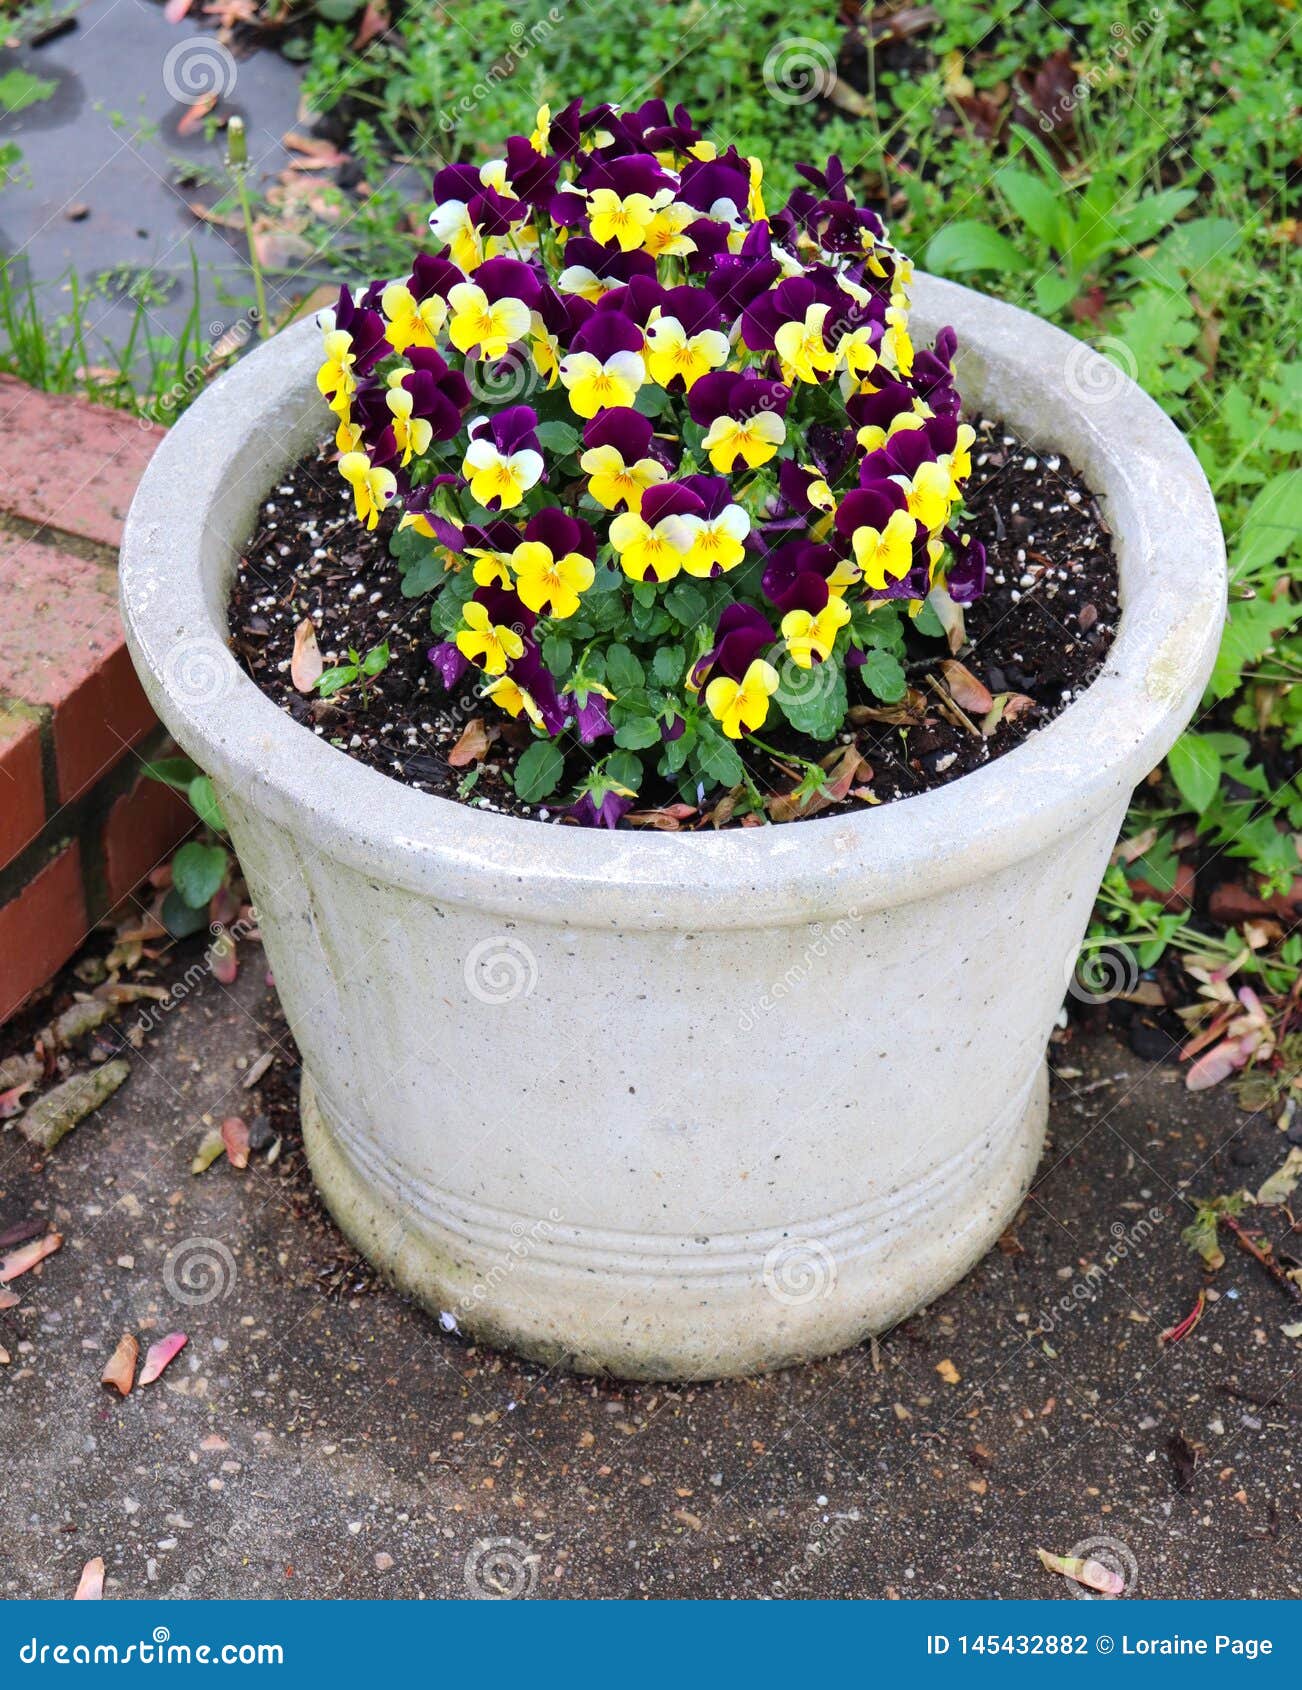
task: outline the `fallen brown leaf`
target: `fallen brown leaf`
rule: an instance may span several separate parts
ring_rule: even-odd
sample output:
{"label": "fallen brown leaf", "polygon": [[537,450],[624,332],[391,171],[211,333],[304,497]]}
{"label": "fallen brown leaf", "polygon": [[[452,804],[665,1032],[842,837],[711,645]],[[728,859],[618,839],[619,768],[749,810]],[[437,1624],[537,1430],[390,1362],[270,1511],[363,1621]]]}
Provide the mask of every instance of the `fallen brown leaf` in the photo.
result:
{"label": "fallen brown leaf", "polygon": [[448,757],[448,765],[453,768],[462,768],[480,760],[488,753],[490,741],[483,719],[476,717],[467,723]]}
{"label": "fallen brown leaf", "polygon": [[290,671],[292,684],[301,693],[311,693],[324,670],[324,663],[319,649],[314,626],[310,618],[305,617],[298,624],[295,631]]}
{"label": "fallen brown leaf", "polygon": [[101,1382],[104,1386],[117,1389],[122,1397],[129,1395],[133,1387],[135,1368],[139,1352],[139,1345],[135,1336],[124,1332],[101,1377]]}
{"label": "fallen brown leaf", "polygon": [[212,112],[217,103],[217,94],[211,93],[202,97],[186,110],[176,127],[178,136],[188,135],[200,126],[205,118]]}
{"label": "fallen brown leaf", "polygon": [[29,1271],[63,1246],[63,1236],[56,1232],[51,1232],[10,1253],[0,1263],[0,1284],[7,1284]]}
{"label": "fallen brown leaf", "polygon": [[953,658],[941,661],[939,666],[950,695],[961,708],[974,715],[985,715],[993,708],[994,699],[988,688],[959,661]]}
{"label": "fallen brown leaf", "polygon": [[73,1600],[102,1600],[105,1575],[105,1564],[102,1557],[96,1556],[87,1561],[84,1565]]}

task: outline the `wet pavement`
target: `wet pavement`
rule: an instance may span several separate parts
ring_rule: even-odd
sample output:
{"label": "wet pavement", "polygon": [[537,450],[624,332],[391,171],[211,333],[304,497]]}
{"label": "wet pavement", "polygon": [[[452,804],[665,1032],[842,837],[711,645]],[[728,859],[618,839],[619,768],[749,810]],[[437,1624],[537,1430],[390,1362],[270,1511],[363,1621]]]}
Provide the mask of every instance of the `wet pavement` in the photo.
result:
{"label": "wet pavement", "polygon": [[153,0],[87,0],[74,11],[75,26],[38,45],[0,51],[0,77],[17,68],[55,86],[48,98],[0,117],[0,142],[14,141],[24,154],[17,178],[0,193],[0,257],[34,282],[45,318],[65,315],[72,304],[66,280],[71,271],[95,294],[86,315],[92,359],[97,339],[120,345],[128,338],[138,299],[146,304],[149,333],[177,333],[193,304],[192,252],[200,270],[200,332],[206,341],[228,327],[253,297],[237,236],[203,223],[187,208],[192,199],[211,204],[224,188],[224,136],[203,122],[181,131],[184,115],[203,94],[217,94],[216,116],[240,115],[246,123],[252,179],[269,182],[290,160],[281,138],[296,125],[299,71],[272,50],[236,57],[190,17],[171,25]]}
{"label": "wet pavement", "polygon": [[[247,945],[239,981],[223,989],[185,947],[168,972],[192,981],[182,1002],[123,1010],[117,1038],[142,1012],[150,1022],[127,1085],[43,1162],[13,1130],[0,1141],[0,1230],[37,1217],[65,1233],[64,1249],[15,1284],[22,1304],[0,1315],[0,1423],[6,1455],[0,1489],[0,1593],[68,1595],[89,1556],[105,1557],[109,1597],[457,1596],[502,1592],[534,1596],[1065,1597],[1071,1587],[1041,1569],[1035,1549],[1102,1554],[1126,1571],[1136,1597],[1296,1597],[1302,1590],[1302,1343],[1281,1332],[1300,1312],[1250,1258],[1233,1252],[1195,1331],[1163,1348],[1157,1336],[1191,1310],[1204,1275],[1177,1235],[1186,1218],[1176,1194],[1254,1187],[1284,1159],[1286,1141],[1265,1118],[1243,1116],[1225,1091],[1191,1097],[1175,1068],[1144,1064],[1107,1032],[1061,1047],[1050,1144],[1033,1196],[1004,1240],[959,1287],[871,1347],[752,1382],[625,1387],[566,1376],[472,1346],[373,1281],[317,1206],[292,1134],[276,1163],[188,1171],[205,1127],[235,1112],[285,1126],[293,1062],[258,947]],[[179,1327],[190,1341],[162,1380],[121,1400],[98,1380],[124,1328],[147,1344]],[[243,1081],[262,1052],[277,1059],[251,1092]],[[25,1043],[17,1024],[0,1037],[0,1056]]]}

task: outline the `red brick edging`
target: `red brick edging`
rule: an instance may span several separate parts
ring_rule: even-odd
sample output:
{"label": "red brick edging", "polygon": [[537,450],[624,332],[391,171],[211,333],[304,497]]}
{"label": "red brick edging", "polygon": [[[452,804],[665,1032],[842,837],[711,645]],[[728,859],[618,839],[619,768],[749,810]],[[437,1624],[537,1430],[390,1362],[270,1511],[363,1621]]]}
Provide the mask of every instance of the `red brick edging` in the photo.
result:
{"label": "red brick edging", "polygon": [[142,764],[166,743],[131,667],[117,614],[115,568],[126,507],[163,430],[73,396],[47,395],[0,374],[0,447],[7,472],[0,480],[0,1023],[8,1017],[77,950],[94,924],[124,899],[195,823],[193,813],[175,793],[142,776]]}

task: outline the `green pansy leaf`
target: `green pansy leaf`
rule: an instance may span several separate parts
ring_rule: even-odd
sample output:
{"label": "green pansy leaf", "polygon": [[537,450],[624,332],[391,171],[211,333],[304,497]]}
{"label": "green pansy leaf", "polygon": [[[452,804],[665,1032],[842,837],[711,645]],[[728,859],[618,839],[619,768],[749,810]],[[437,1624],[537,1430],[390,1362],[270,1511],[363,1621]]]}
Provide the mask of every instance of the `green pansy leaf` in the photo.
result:
{"label": "green pansy leaf", "polygon": [[196,910],[204,908],[224,883],[230,861],[228,852],[221,846],[190,841],[180,847],[173,858],[172,867],[173,886],[185,903]]}
{"label": "green pansy leaf", "polygon": [[531,803],[548,796],[555,791],[561,780],[564,769],[564,758],[558,746],[552,740],[539,740],[528,746],[517,763],[513,781],[515,792],[523,801]]}
{"label": "green pansy leaf", "polygon": [[187,791],[188,800],[204,824],[216,832],[228,832],[227,824],[218,802],[210,779],[205,775],[198,775],[189,784]]}
{"label": "green pansy leaf", "polygon": [[903,697],[906,689],[905,671],[896,657],[885,651],[874,650],[867,653],[865,662],[859,672],[867,689],[883,703],[893,703]]}

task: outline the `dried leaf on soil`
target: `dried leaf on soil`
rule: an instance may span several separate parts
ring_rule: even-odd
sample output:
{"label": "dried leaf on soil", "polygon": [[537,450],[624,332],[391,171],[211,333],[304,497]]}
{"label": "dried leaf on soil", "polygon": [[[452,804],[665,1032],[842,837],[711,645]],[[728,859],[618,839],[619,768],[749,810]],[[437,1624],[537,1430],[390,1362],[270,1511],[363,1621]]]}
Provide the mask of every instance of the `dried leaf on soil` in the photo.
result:
{"label": "dried leaf on soil", "polygon": [[188,1341],[186,1333],[174,1332],[150,1345],[138,1382],[141,1387],[154,1383]]}
{"label": "dried leaf on soil", "polygon": [[51,1232],[24,1245],[3,1258],[0,1262],[0,1284],[7,1284],[29,1271],[63,1246],[63,1236],[56,1232]]}
{"label": "dried leaf on soil", "polygon": [[995,700],[989,689],[960,662],[955,659],[942,660],[939,666],[951,696],[960,707],[971,714],[983,716],[992,709]]}
{"label": "dried leaf on soil", "polygon": [[318,645],[314,626],[310,618],[302,618],[295,631],[290,671],[292,683],[299,692],[311,693],[324,670],[324,663]]}
{"label": "dried leaf on soil", "polygon": [[130,1074],[130,1064],[123,1058],[116,1058],[102,1064],[97,1068],[76,1074],[33,1103],[19,1122],[19,1129],[26,1139],[48,1153],[78,1123],[101,1106],[124,1082]]}
{"label": "dried leaf on soil", "polygon": [[1106,1595],[1119,1595],[1124,1591],[1125,1583],[1121,1575],[1091,1559],[1075,1557],[1062,1557],[1038,1548],[1037,1553],[1046,1570],[1060,1574],[1087,1588]]}
{"label": "dried leaf on soil", "polygon": [[221,1129],[213,1128],[206,1133],[200,1143],[191,1165],[191,1172],[196,1175],[201,1174],[221,1156],[226,1148]]}
{"label": "dried leaf on soil", "polygon": [[476,717],[467,724],[448,756],[449,767],[462,768],[482,759],[489,749],[490,740],[483,719]]}
{"label": "dried leaf on soil", "polygon": [[105,1564],[102,1557],[96,1556],[85,1562],[73,1600],[102,1600],[105,1575]]}
{"label": "dried leaf on soil", "polygon": [[1286,1202],[1302,1177],[1302,1147],[1292,1147],[1283,1163],[1262,1185],[1256,1195],[1256,1203],[1265,1206],[1277,1206]]}
{"label": "dried leaf on soil", "polygon": [[139,1352],[138,1340],[131,1333],[124,1333],[101,1376],[101,1382],[104,1386],[117,1389],[122,1397],[127,1397],[132,1389],[136,1364]]}

